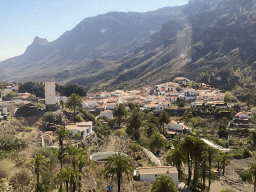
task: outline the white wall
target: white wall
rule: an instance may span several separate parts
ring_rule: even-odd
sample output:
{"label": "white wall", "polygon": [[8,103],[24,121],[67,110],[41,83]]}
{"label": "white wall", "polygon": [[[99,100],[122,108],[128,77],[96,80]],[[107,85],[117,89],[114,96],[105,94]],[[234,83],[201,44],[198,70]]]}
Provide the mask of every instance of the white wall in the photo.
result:
{"label": "white wall", "polygon": [[177,124],[177,125],[173,123],[169,123],[167,126],[169,130],[183,131],[183,123]]}
{"label": "white wall", "polygon": [[107,104],[106,107],[108,109],[112,110],[118,105],[115,103],[109,103],[111,104]]}
{"label": "white wall", "polygon": [[79,133],[81,137],[81,132],[85,133],[83,135],[83,139],[88,136],[92,133],[92,128],[90,125],[89,128],[85,130],[80,131],[77,129],[69,129],[72,133],[72,137],[76,137],[74,136],[78,133]]}
{"label": "white wall", "polygon": [[[152,183],[155,181],[156,175],[152,174],[142,174],[144,175],[140,175],[140,180],[142,181],[146,181]],[[164,174],[157,174],[160,175],[167,175],[171,177],[173,179],[176,186],[178,189],[179,184],[178,175],[178,173],[166,173]]]}
{"label": "white wall", "polygon": [[58,100],[63,100],[65,104],[67,100],[67,97],[65,96],[61,96],[59,97],[55,97],[56,101],[56,103],[60,101]]}
{"label": "white wall", "polygon": [[107,112],[103,111],[102,113],[101,111],[100,117],[104,117],[104,116],[108,119],[113,119],[113,114],[111,110],[111,112]]}
{"label": "white wall", "polygon": [[52,105],[56,104],[55,93],[55,82],[45,82],[45,104],[48,105]]}

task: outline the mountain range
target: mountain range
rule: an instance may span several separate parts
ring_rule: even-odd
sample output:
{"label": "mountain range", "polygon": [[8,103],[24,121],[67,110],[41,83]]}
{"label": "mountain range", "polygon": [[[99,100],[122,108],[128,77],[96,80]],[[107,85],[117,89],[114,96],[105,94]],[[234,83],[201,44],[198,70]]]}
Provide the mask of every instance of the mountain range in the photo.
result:
{"label": "mountain range", "polygon": [[70,31],[66,32],[54,41],[50,42],[46,39],[37,36],[22,55],[0,62],[0,74],[1,80],[18,81],[53,81],[64,84],[75,83],[89,89],[97,87],[100,83],[119,88],[135,88],[139,86],[148,85],[172,80],[175,76],[184,76],[194,80],[200,79],[215,74],[218,80],[224,82],[229,75],[231,70],[239,68],[243,69],[248,67],[252,70],[256,70],[256,21],[256,4],[254,0],[190,0],[186,5],[174,7],[167,7],[153,11],[143,13],[133,12],[112,12],[85,19]]}

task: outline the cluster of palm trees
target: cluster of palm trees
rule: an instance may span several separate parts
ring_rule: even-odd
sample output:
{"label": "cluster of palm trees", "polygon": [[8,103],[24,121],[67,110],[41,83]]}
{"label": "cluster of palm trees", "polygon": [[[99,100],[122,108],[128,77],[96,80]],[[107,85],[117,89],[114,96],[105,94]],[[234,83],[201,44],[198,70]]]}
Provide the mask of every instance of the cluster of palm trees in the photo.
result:
{"label": "cluster of palm trees", "polygon": [[[70,145],[64,150],[63,146],[64,142],[64,139],[70,137],[71,133],[68,131],[66,131],[64,127],[59,127],[56,132],[58,136],[59,144],[59,159],[61,166],[61,167],[60,171],[56,174],[55,178],[56,180],[60,185],[60,191],[62,191],[62,184],[65,184],[67,192],[69,191],[69,188],[74,192],[76,191],[77,184],[78,182],[78,191],[80,192],[81,190],[82,185],[81,181],[83,168],[85,167],[88,162],[88,155],[85,149],[80,149],[71,145]],[[65,163],[66,167],[63,167],[63,163]]]}
{"label": "cluster of palm trees", "polygon": [[59,172],[57,173],[55,177],[56,181],[60,184],[60,189],[62,188],[62,184],[66,184],[66,191],[68,192],[69,188],[74,192],[76,191],[77,183],[78,185],[78,191],[80,192],[81,191],[82,183],[81,183],[83,167],[84,168],[88,162],[88,157],[87,153],[85,149],[79,149],[73,146],[69,146],[65,151],[62,156],[66,166],[61,168]]}
{"label": "cluster of palm trees", "polygon": [[[187,184],[190,187],[192,183],[192,188],[195,188],[201,178],[202,188],[201,186],[202,192],[206,187],[206,180],[208,177],[208,188],[210,189],[211,184],[211,180],[215,178],[214,174],[211,170],[214,162],[218,163],[218,169],[221,167],[223,170],[223,176],[225,173],[225,167],[230,164],[230,154],[220,153],[214,148],[208,145],[202,140],[200,138],[189,135],[177,135],[173,140],[174,149],[169,152],[166,158],[167,162],[177,167],[179,178],[180,180],[184,174],[181,168],[183,163],[187,165],[188,169]],[[192,178],[192,173],[193,175],[193,181]]]}
{"label": "cluster of palm trees", "polygon": [[[58,136],[59,144],[59,155],[58,155],[61,167],[59,171],[55,176],[55,180],[59,185],[60,186],[59,191],[62,191],[62,185],[63,183],[66,187],[66,192],[70,191],[74,192],[77,191],[81,192],[82,185],[81,181],[82,177],[83,169],[88,163],[88,155],[85,149],[80,149],[71,145],[65,148],[65,152],[63,147],[64,141],[64,139],[70,137],[70,132],[66,131],[64,127],[59,127],[56,132]],[[46,164],[50,160],[44,156],[40,154],[36,154],[33,158],[29,159],[28,163],[34,167],[36,176],[37,177],[36,192],[41,191],[40,188],[40,172],[42,165]],[[78,185],[78,191],[77,188],[77,183]],[[62,166],[65,165],[65,167]]]}

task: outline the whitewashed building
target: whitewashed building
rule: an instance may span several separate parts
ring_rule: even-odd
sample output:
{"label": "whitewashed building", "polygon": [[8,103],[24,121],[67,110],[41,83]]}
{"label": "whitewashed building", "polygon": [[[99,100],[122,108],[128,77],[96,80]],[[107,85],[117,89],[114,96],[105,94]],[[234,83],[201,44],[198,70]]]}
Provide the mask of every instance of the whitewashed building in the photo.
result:
{"label": "whitewashed building", "polygon": [[152,183],[154,182],[157,176],[162,175],[166,175],[170,176],[173,180],[175,184],[175,185],[178,189],[179,183],[178,176],[178,172],[176,168],[177,167],[171,166],[162,166],[160,167],[140,167],[136,169],[135,168],[134,174],[134,178],[140,180],[140,181],[144,181]]}
{"label": "whitewashed building", "polygon": [[106,111],[103,111],[100,113],[100,117],[106,117],[108,119],[113,119],[113,112],[110,110],[104,110]]}
{"label": "whitewashed building", "polygon": [[83,137],[83,139],[91,134],[92,134],[92,121],[85,121],[83,122],[78,122],[74,124],[70,124],[65,126],[66,130],[70,130],[72,133],[72,137],[75,137],[77,133],[78,134],[79,134],[82,139]]}
{"label": "whitewashed building", "polygon": [[173,120],[170,120],[172,121],[168,123],[167,126],[168,130],[171,131],[183,133],[183,132],[186,133],[192,133],[192,128],[190,128],[185,125],[184,124],[184,123],[177,122]]}

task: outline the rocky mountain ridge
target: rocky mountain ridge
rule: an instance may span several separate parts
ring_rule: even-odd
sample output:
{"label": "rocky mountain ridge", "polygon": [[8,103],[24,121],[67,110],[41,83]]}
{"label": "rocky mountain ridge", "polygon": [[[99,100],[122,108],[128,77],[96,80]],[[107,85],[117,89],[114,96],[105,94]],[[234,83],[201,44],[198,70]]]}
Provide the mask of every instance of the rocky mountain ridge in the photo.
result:
{"label": "rocky mountain ridge", "polygon": [[65,33],[55,41],[51,42],[37,37],[27,49],[23,55],[0,62],[1,79],[16,80],[54,81],[64,83],[75,83],[91,88],[105,82],[111,86],[136,86],[167,81],[178,75],[183,75],[195,80],[203,78],[205,74],[220,73],[228,75],[231,69],[251,67],[254,71],[256,58],[255,47],[256,13],[254,0],[211,0],[207,1],[197,0],[190,0],[187,5],[176,7],[167,7],[155,11],[143,13],[127,12],[129,13],[113,12],[85,19],[72,30]]}

